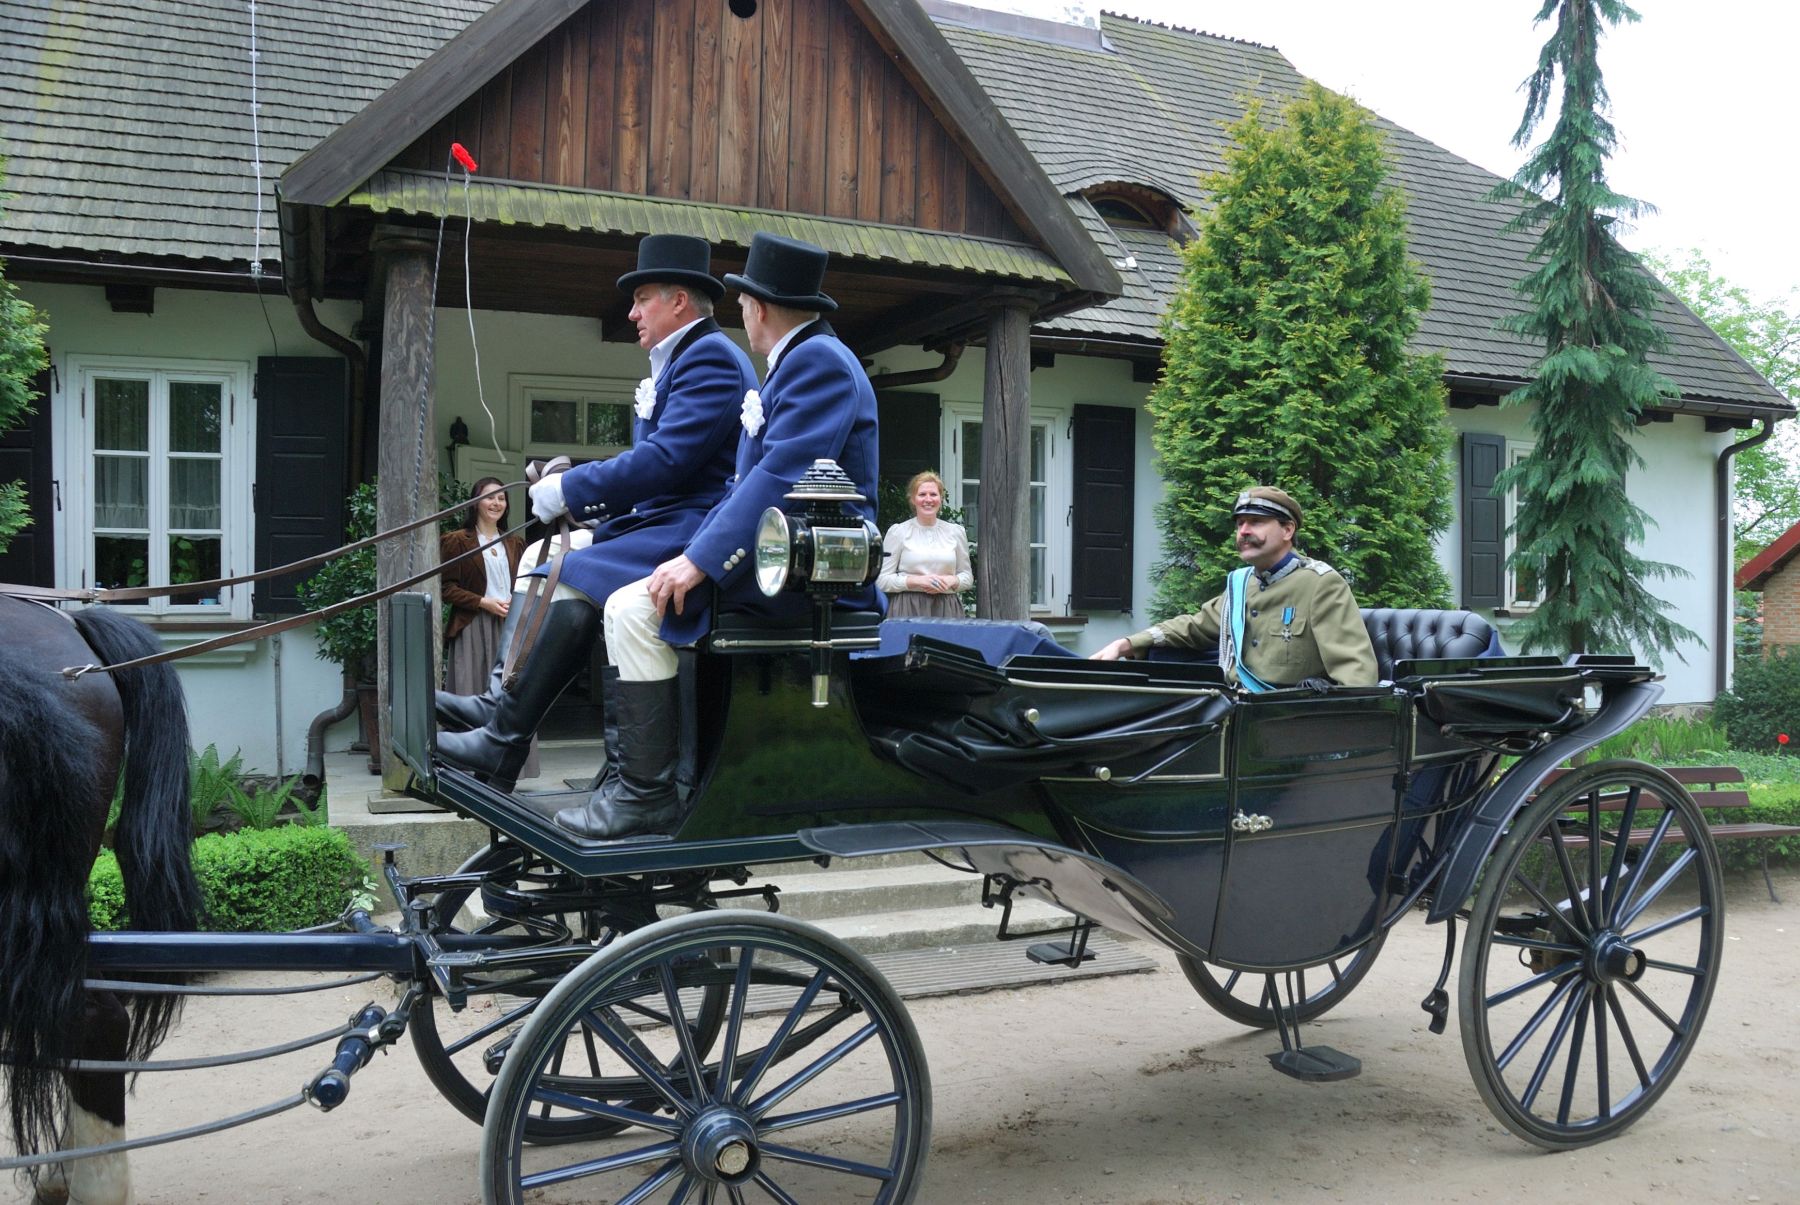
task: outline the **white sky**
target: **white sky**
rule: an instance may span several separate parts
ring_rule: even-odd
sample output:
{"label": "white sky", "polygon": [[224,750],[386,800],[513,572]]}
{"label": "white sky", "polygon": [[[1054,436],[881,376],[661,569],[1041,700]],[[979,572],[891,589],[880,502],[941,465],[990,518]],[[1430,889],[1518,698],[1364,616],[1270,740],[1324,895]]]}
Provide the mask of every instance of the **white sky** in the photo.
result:
{"label": "white sky", "polygon": [[[1719,272],[1763,301],[1800,289],[1800,237],[1793,225],[1800,180],[1794,141],[1796,89],[1791,61],[1800,43],[1800,5],[1768,0],[1632,0],[1642,21],[1611,30],[1600,44],[1599,59],[1621,143],[1607,174],[1614,190],[1650,203],[1659,209],[1624,238],[1633,249],[1674,255],[1691,246],[1705,253]],[[1512,175],[1524,157],[1509,144],[1524,109],[1518,86],[1532,69],[1549,27],[1532,25],[1540,0],[1085,0],[1088,6],[1275,46],[1304,74],[1355,98],[1384,117],[1500,175]],[[984,6],[1058,17],[1069,5],[1067,0],[971,0]]]}

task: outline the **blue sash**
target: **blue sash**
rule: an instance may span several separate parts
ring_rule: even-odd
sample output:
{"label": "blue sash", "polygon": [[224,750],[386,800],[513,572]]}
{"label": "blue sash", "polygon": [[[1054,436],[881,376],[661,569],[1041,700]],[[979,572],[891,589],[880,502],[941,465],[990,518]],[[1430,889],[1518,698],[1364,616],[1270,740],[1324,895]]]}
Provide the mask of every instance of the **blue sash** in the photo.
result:
{"label": "blue sash", "polygon": [[1249,580],[1253,571],[1249,566],[1231,572],[1227,579],[1224,605],[1227,639],[1221,643],[1220,665],[1229,672],[1235,664],[1237,680],[1241,688],[1252,693],[1264,692],[1276,689],[1254,675],[1243,662],[1241,651],[1244,647],[1245,621]]}

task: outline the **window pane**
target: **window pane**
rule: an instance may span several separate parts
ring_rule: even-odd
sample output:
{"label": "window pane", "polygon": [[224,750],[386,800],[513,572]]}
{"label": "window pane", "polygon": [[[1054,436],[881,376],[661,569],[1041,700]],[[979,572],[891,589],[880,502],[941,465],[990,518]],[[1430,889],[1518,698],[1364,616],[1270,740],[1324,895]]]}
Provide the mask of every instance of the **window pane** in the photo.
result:
{"label": "window pane", "polygon": [[962,433],[962,462],[964,479],[979,480],[982,460],[981,425],[977,422],[965,421],[961,423]]}
{"label": "window pane", "polygon": [[143,457],[95,456],[95,528],[147,530],[149,526],[148,487],[149,461]]}
{"label": "window pane", "polygon": [[149,382],[145,380],[102,379],[95,379],[95,447],[111,450],[149,451]]}
{"label": "window pane", "polygon": [[[216,530],[221,528],[220,493],[221,461],[214,459],[196,459],[178,458],[170,461],[170,490],[169,527],[176,530],[191,529]],[[193,579],[174,578],[176,581]]]}
{"label": "window pane", "polygon": [[621,403],[595,402],[586,407],[587,430],[585,443],[590,446],[629,446],[631,442],[632,413],[628,405]]}
{"label": "window pane", "polygon": [[170,409],[170,450],[178,452],[219,452],[220,448],[222,386],[216,382],[174,382],[169,385]]}
{"label": "window pane", "polygon": [[1047,606],[1045,575],[1045,550],[1039,546],[1033,546],[1030,555],[1030,604],[1034,606]]}
{"label": "window pane", "polygon": [[531,442],[572,446],[578,444],[579,403],[547,399],[534,399],[531,404]]}
{"label": "window pane", "polygon": [[141,536],[102,536],[95,537],[95,585],[102,588],[148,585],[148,538]]}
{"label": "window pane", "polygon": [[[170,584],[214,579],[222,575],[221,539],[217,537],[197,537],[176,536],[169,538],[170,570]],[[178,594],[171,597],[171,603],[179,605],[190,605],[208,602],[215,603],[219,602],[219,591],[214,590],[201,593]]]}
{"label": "window pane", "polygon": [[1046,505],[1047,489],[1041,485],[1032,485],[1030,489],[1030,539],[1033,545],[1043,545],[1046,541]]}
{"label": "window pane", "polygon": [[965,481],[963,487],[963,526],[972,546],[978,543],[979,535],[979,503],[980,487],[979,482]]}
{"label": "window pane", "polygon": [[1047,477],[1045,465],[1046,460],[1045,445],[1046,429],[1040,425],[1031,427],[1029,479],[1034,482],[1043,482]]}

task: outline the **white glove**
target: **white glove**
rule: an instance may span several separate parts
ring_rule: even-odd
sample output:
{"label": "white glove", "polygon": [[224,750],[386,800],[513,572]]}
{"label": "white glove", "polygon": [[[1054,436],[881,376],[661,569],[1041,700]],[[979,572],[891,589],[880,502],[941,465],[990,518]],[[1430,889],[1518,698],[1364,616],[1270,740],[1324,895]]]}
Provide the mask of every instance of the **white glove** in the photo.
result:
{"label": "white glove", "polygon": [[546,523],[567,512],[568,508],[564,498],[560,472],[546,477],[528,487],[532,513],[538,521]]}

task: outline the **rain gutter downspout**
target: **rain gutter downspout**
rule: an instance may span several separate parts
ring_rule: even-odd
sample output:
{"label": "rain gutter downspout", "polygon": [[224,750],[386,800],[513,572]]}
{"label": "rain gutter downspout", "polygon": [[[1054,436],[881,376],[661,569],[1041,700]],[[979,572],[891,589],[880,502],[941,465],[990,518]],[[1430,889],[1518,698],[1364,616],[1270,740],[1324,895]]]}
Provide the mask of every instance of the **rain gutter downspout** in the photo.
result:
{"label": "rain gutter downspout", "polygon": [[353,340],[325,326],[315,312],[313,300],[304,286],[290,294],[300,325],[311,337],[343,355],[350,364],[350,406],[348,440],[348,464],[351,481],[356,480],[362,471],[362,454],[367,356],[363,348]]}
{"label": "rain gutter downspout", "polygon": [[871,386],[877,389],[885,389],[946,380],[954,371],[964,350],[964,343],[955,342],[948,345],[943,352],[944,359],[940,365],[932,368],[886,373],[869,378]]}
{"label": "rain gutter downspout", "polygon": [[1733,647],[1731,628],[1733,609],[1731,601],[1734,591],[1731,574],[1734,545],[1732,537],[1731,457],[1767,441],[1774,432],[1774,418],[1762,417],[1762,431],[1755,435],[1726,447],[1718,456],[1715,473],[1715,499],[1717,519],[1717,579],[1726,584],[1725,596],[1718,611],[1715,627],[1715,697],[1726,690],[1729,664]]}

